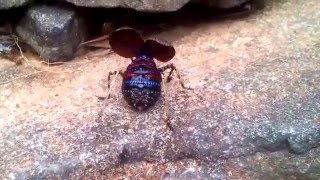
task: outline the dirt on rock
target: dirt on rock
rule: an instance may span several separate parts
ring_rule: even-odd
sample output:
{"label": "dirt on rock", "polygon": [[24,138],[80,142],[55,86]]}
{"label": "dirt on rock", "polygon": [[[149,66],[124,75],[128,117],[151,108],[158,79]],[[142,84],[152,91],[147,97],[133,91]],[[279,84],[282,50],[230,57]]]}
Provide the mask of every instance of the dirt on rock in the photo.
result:
{"label": "dirt on rock", "polygon": [[[319,178],[320,112],[320,22],[319,3],[315,0],[305,2],[299,1],[269,2],[266,8],[246,17],[234,18],[212,18],[190,23],[188,18],[182,19],[179,23],[164,25],[165,31],[149,34],[146,38],[154,36],[173,41],[177,53],[173,61],[187,84],[195,90],[183,90],[175,77],[170,83],[165,83],[162,98],[152,109],[144,113],[133,112],[122,98],[120,91],[121,78],[117,77],[106,105],[96,96],[105,96],[107,92],[107,78],[109,71],[125,69],[130,61],[113,54],[104,54],[100,51],[92,51],[80,56],[69,62],[49,67],[40,62],[38,58],[31,54],[25,54],[24,65],[20,66],[0,58],[0,151],[2,155],[0,163],[1,178],[18,179],[42,178],[85,179],[218,179],[289,179]],[[168,129],[167,122],[171,124],[173,130]],[[165,65],[157,62],[159,66]]]}

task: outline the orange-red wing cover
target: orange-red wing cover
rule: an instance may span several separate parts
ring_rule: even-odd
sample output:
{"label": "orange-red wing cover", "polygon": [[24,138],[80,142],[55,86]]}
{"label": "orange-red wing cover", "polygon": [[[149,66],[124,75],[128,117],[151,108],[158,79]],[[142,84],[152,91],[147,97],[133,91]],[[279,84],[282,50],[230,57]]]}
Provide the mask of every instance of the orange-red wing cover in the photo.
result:
{"label": "orange-red wing cover", "polygon": [[109,38],[109,42],[111,47],[114,52],[123,57],[128,58],[135,57],[139,51],[144,42],[140,33],[135,30],[131,28],[126,27],[124,28],[120,28],[114,31]]}
{"label": "orange-red wing cover", "polygon": [[143,46],[150,51],[149,53],[156,59],[159,61],[164,62],[166,62],[172,59],[175,55],[175,48],[169,42],[162,40],[156,39],[152,39],[150,40],[146,40],[145,44]]}

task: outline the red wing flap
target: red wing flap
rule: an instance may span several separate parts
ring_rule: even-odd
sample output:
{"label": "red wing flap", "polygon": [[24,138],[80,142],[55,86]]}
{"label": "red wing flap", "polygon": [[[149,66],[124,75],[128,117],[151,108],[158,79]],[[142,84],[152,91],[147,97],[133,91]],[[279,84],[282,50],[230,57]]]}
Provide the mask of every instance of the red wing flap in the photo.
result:
{"label": "red wing flap", "polygon": [[120,28],[114,31],[111,35],[109,39],[109,42],[111,47],[114,52],[123,57],[128,58],[135,57],[139,51],[144,42],[143,38],[142,38],[140,33],[135,30],[131,28],[126,27],[124,28]]}
{"label": "red wing flap", "polygon": [[153,39],[151,40],[146,40],[145,44],[144,45],[146,48],[147,46],[149,50],[151,55],[156,59],[159,61],[164,62],[166,62],[172,59],[175,55],[175,48],[168,42],[163,40]]}

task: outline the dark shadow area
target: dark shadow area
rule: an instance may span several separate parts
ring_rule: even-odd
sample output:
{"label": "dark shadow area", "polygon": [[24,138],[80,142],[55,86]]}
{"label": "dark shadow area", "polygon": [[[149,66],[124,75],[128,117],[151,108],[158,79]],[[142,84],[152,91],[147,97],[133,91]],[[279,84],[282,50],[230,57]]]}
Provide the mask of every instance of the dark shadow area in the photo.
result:
{"label": "dark shadow area", "polygon": [[[168,37],[168,41],[176,41],[188,35],[197,28],[198,28],[207,23],[218,22],[229,20],[233,20],[242,19],[259,12],[260,10],[264,8],[264,0],[252,0],[234,8],[226,9],[220,9],[196,3],[189,3],[179,10],[178,11],[162,13],[140,12],[132,9],[122,8],[98,8],[78,7],[70,3],[60,0],[53,1],[49,0],[35,0],[34,2],[23,7],[5,11],[0,11],[0,34],[15,34],[15,28],[18,23],[24,16],[27,11],[31,6],[35,6],[45,4],[50,6],[61,7],[64,9],[73,9],[84,22],[84,26],[80,27],[85,29],[84,41],[88,41],[107,35],[112,31],[120,27],[127,26],[137,29],[145,37],[173,30],[178,27],[183,29],[176,33],[172,37]],[[107,43],[107,42],[102,41],[103,46]]]}
{"label": "dark shadow area", "polygon": [[[179,26],[184,27],[191,28],[203,23],[227,20],[232,19],[246,18],[252,14],[255,13],[264,8],[264,0],[254,0],[237,7],[229,9],[221,9],[208,7],[200,4],[189,3],[178,11],[173,12],[159,13],[139,12],[131,9],[119,8],[105,9],[107,8],[78,8],[78,10],[83,17],[85,17],[88,27],[92,33],[89,39],[100,36],[106,33],[106,26],[104,29],[102,24],[108,24],[108,28],[115,29],[125,26],[131,27],[141,31],[144,36],[161,33]],[[181,34],[182,37],[188,34],[188,32]]]}
{"label": "dark shadow area", "polygon": [[253,0],[231,9],[220,9],[207,6],[203,4],[189,3],[179,10],[174,12],[159,13],[139,12],[132,9],[120,8],[98,8],[78,7],[70,3],[60,0],[51,1],[49,0],[36,0],[29,4],[20,8],[14,8],[10,10],[6,10],[0,11],[0,34],[9,33],[14,33],[15,26],[23,17],[30,6],[32,6],[44,4],[52,6],[60,6],[64,8],[73,9],[77,11],[78,15],[82,17],[85,22],[87,32],[88,32],[86,40],[93,39],[109,33],[112,30],[125,26],[133,27],[139,31],[141,31],[143,36],[147,36],[167,31],[176,27],[187,27],[186,31],[181,33],[179,37],[175,37],[176,40],[189,34],[191,28],[203,24],[201,23],[224,21],[222,20],[244,18],[264,8],[264,0]]}
{"label": "dark shadow area", "polygon": [[12,34],[14,32],[14,28],[16,25],[25,14],[27,10],[30,7],[27,5],[25,6],[11,9],[7,10],[0,10],[0,35]]}

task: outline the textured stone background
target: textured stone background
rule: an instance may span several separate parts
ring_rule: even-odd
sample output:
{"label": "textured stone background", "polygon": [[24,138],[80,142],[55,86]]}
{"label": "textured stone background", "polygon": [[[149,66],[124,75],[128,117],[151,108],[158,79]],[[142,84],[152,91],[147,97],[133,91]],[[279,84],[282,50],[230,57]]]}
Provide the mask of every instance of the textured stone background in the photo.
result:
{"label": "textured stone background", "polygon": [[93,0],[89,1],[83,0],[65,0],[67,1],[74,4],[78,6],[93,7],[118,7],[131,8],[140,11],[148,11],[159,12],[163,11],[167,12],[179,10],[181,8],[189,2],[194,2],[206,4],[215,7],[223,8],[227,8],[234,7],[238,5],[248,1],[249,0],[141,0],[137,1],[131,0],[107,0],[109,1],[101,0]]}
{"label": "textured stone background", "polygon": [[1,0],[0,3],[0,9],[9,9],[13,7],[18,7],[24,5],[29,2],[31,1],[29,0]]}
{"label": "textured stone background", "polygon": [[[248,1],[249,0],[107,0],[109,1],[103,0],[89,0],[91,1],[85,0],[55,0],[56,5],[64,1],[73,4],[77,6],[86,7],[98,7],[113,8],[117,7],[134,9],[140,11],[164,12],[169,12],[178,10],[189,2],[193,2],[205,4],[215,7],[224,8],[231,8]],[[34,2],[33,0],[0,0],[0,9],[8,9],[25,5]],[[53,2],[55,1],[49,1],[49,2]]]}
{"label": "textured stone background", "polygon": [[[122,99],[119,90],[122,78],[117,77],[113,90],[113,95],[99,116],[103,103],[94,96],[106,94],[106,78],[109,71],[125,68],[129,61],[114,55],[96,57],[98,51],[94,51],[78,58],[74,61],[58,66],[46,67],[36,62],[36,58],[29,54],[30,65],[16,66],[5,60],[0,62],[0,151],[2,155],[0,163],[1,178],[19,179],[60,177],[77,179],[81,177],[104,179],[108,178],[155,179],[305,179],[320,179],[319,143],[320,139],[320,54],[319,3],[315,0],[304,2],[270,2],[265,10],[250,16],[236,19],[198,18],[195,14],[178,18],[164,25],[165,31],[150,34],[173,41],[178,53],[172,62],[178,67],[185,81],[196,90],[186,91],[180,88],[176,79],[165,85],[165,94],[157,105],[146,113],[132,112]],[[173,132],[167,128],[165,121],[171,121]]]}

